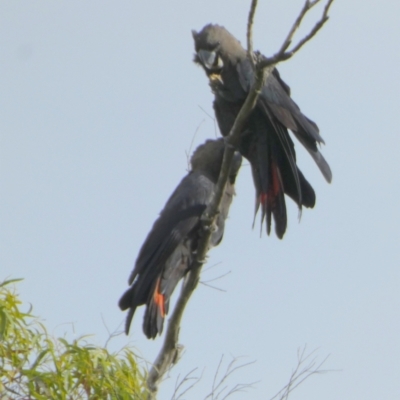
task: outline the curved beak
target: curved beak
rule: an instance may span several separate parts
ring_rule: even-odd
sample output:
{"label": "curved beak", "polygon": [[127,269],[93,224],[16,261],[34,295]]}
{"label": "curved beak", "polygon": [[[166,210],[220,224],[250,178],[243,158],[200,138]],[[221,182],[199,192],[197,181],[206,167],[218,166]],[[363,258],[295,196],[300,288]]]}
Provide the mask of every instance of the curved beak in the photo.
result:
{"label": "curved beak", "polygon": [[217,54],[213,51],[209,51],[201,49],[197,52],[199,59],[205,68],[206,67],[207,69],[211,69],[215,61],[216,55]]}

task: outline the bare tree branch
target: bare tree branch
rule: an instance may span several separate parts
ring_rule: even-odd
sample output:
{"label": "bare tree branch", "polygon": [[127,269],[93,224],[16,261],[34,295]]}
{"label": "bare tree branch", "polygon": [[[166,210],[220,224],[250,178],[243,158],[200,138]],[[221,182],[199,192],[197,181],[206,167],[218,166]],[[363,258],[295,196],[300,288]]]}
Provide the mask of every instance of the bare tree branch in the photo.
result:
{"label": "bare tree branch", "polygon": [[[238,370],[254,363],[255,361],[250,362],[242,364],[237,364],[239,357],[234,357],[231,361],[227,366],[225,371],[221,378],[219,378],[220,371],[223,363],[224,356],[221,356],[221,358],[214,376],[211,392],[203,400],[217,400],[221,399],[222,400],[227,399],[231,395],[237,392],[245,391],[247,389],[251,388],[256,382],[249,383],[243,384],[237,384],[232,388],[229,391],[226,382],[230,376]],[[223,396],[222,398],[219,396]]]}
{"label": "bare tree branch", "polygon": [[215,117],[213,117],[206,112],[208,111],[204,110],[201,106],[198,106],[205,114],[207,116],[213,121],[214,127],[214,131],[216,139],[218,136],[217,131],[218,127],[217,129],[217,123]]}
{"label": "bare tree branch", "polygon": [[[225,400],[235,393],[244,392],[248,389],[253,387],[256,382],[250,383],[242,383],[236,384],[230,388],[230,384],[226,381],[238,370],[254,363],[254,361],[246,363],[238,364],[238,362],[241,357],[232,357],[232,360],[227,365],[224,372],[221,373],[224,357],[222,354],[215,373],[213,379],[211,391],[203,400]],[[193,376],[193,374],[198,368],[194,368],[181,379],[179,375],[177,378],[174,391],[171,400],[179,400],[199,382],[203,377],[203,371],[199,377]]]}
{"label": "bare tree branch", "polygon": [[214,278],[212,278],[206,281],[200,281],[201,284],[209,284],[207,283],[213,282],[219,280],[228,275],[232,272],[230,271],[228,271]]}
{"label": "bare tree branch", "polygon": [[315,354],[318,349],[315,349],[308,354],[306,354],[307,346],[305,345],[302,349],[298,349],[297,359],[297,364],[295,368],[292,372],[290,376],[289,381],[280,391],[273,396],[270,400],[287,400],[291,392],[313,375],[320,374],[333,371],[331,370],[326,370],[321,368],[329,357],[329,355],[324,358],[321,362],[317,363],[317,357]]}
{"label": "bare tree branch", "polygon": [[192,137],[191,144],[190,142],[189,150],[185,152],[186,157],[187,161],[187,169],[189,172],[190,168],[190,155],[192,151],[193,145],[197,134],[200,129],[201,125],[205,122],[204,118],[199,124],[196,129]]}
{"label": "bare tree branch", "polygon": [[295,33],[300,26],[303,19],[305,15],[313,6],[317,4],[320,0],[316,0],[312,2],[311,2],[307,0],[306,1],[303,7],[288,34],[279,51],[279,53],[284,53],[290,45],[292,43],[292,39]]}
{"label": "bare tree branch", "polygon": [[[199,368],[195,368],[188,372],[180,381],[180,376],[178,375],[173,396],[171,400],[180,400],[184,394],[185,394],[190,390],[201,380],[202,376],[198,377],[192,376],[192,374]],[[183,386],[189,382],[189,381],[193,381],[195,382],[191,382],[189,386],[182,390],[181,394],[179,392],[183,387]]]}
{"label": "bare tree branch", "polygon": [[259,56],[253,60],[252,28],[257,4],[257,0],[252,0],[247,27],[247,50],[254,69],[254,82],[226,140],[227,145],[225,148],[222,166],[214,197],[202,216],[202,237],[198,245],[197,253],[185,280],[174,310],[168,322],[163,345],[149,373],[147,383],[150,393],[149,400],[155,400],[158,388],[158,384],[162,377],[176,361],[179,354],[179,347],[178,343],[180,324],[184,310],[191,295],[197,286],[202,266],[205,262],[213,226],[215,222],[228,178],[234,153],[247,119],[256,104],[265,80],[273,70],[276,64],[290,58],[319,31],[328,19],[328,12],[333,0],[328,0],[321,17],[308,34],[295,45],[291,50],[287,51],[298,28],[307,12],[321,0],[307,0],[280,49],[276,54],[269,58]]}
{"label": "bare tree branch", "polygon": [[291,44],[295,33],[300,26],[305,16],[310,9],[320,2],[320,0],[313,0],[315,1],[306,0],[304,5],[283,43],[279,51],[271,57],[262,57],[262,60],[258,63],[257,68],[264,68],[289,59],[297,52],[311,39],[312,39],[323,26],[329,18],[328,13],[331,6],[334,0],[328,0],[325,6],[321,17],[307,35],[302,38],[291,50],[286,51]]}
{"label": "bare tree branch", "polygon": [[257,0],[252,0],[248,17],[247,32],[247,50],[248,56],[252,64],[254,70],[255,66],[253,55],[253,41],[252,36],[253,28],[252,30],[257,4]]}
{"label": "bare tree branch", "polygon": [[[204,281],[200,281],[199,283],[205,286],[222,292],[226,292],[226,290],[210,284],[210,282],[214,282],[223,278],[231,273],[231,271],[228,271],[214,278]],[[203,275],[206,271],[205,268],[204,270],[203,268]]]}

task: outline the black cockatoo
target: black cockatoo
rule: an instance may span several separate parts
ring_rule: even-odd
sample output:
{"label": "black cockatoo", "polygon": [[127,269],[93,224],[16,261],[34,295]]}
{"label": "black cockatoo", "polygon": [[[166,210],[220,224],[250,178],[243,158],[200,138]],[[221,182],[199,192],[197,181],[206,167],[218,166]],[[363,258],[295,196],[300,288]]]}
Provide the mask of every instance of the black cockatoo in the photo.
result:
{"label": "black cockatoo", "polygon": [[[197,148],[191,158],[191,171],[184,177],[167,202],[159,217],[155,222],[140,251],[133,270],[129,279],[130,288],[124,293],[119,302],[119,307],[123,310],[129,309],[126,321],[125,331],[127,335],[136,307],[146,303],[146,309],[143,324],[143,331],[148,338],[155,338],[157,334],[161,334],[165,316],[168,312],[170,297],[178,282],[190,268],[198,243],[201,223],[200,218],[213,197],[221,167],[225,145],[223,138],[216,140],[209,140]],[[217,218],[215,230],[211,234],[210,247],[216,246],[221,242],[224,230],[224,225],[234,193],[234,185],[235,179],[241,165],[242,158],[239,153],[235,152],[228,181]]]}
{"label": "black cockatoo", "polygon": [[[238,149],[250,162],[256,191],[256,214],[261,204],[261,225],[266,216],[267,233],[270,234],[272,214],[275,222],[275,230],[278,237],[283,238],[287,225],[286,207],[284,193],[296,202],[301,211],[302,206],[313,208],[315,204],[315,192],[297,166],[294,145],[288,133],[290,129],[312,156],[327,181],[331,182],[332,174],[329,166],[318,149],[317,144],[324,142],[315,123],[302,114],[298,106],[290,97],[290,88],[281,78],[277,69],[274,69],[265,82],[255,108],[249,117],[242,133]],[[254,81],[254,73],[246,51],[237,39],[222,26],[209,24],[199,32],[192,31],[195,44],[195,62],[203,67],[209,79],[211,88],[215,96],[213,105],[220,130],[223,136],[228,135]]]}

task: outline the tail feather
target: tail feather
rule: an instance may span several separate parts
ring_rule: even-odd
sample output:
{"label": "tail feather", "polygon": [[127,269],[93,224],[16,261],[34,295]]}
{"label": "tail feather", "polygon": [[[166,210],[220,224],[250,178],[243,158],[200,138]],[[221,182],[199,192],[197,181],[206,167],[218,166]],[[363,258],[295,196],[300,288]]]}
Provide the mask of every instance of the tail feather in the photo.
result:
{"label": "tail feather", "polygon": [[131,323],[136,309],[136,307],[131,307],[128,312],[126,319],[125,326],[125,332],[127,336],[129,333]]}
{"label": "tail feather", "polygon": [[160,288],[160,284],[161,278],[159,277],[156,282],[155,287],[149,300],[147,305],[143,322],[143,330],[146,336],[150,339],[154,339],[157,335],[162,333],[164,321],[166,313],[165,304],[165,295],[161,293]]}
{"label": "tail feather", "polygon": [[282,164],[280,170],[285,194],[289,196],[298,206],[301,212],[302,205],[308,208],[313,208],[315,204],[316,200],[315,192],[310,183],[306,179],[300,170],[296,165],[297,173],[297,179],[294,178],[292,171],[289,164],[284,162],[280,163]]}
{"label": "tail feather", "polygon": [[137,307],[146,303],[146,309],[143,322],[143,331],[148,338],[153,338],[162,333],[165,317],[168,312],[170,297],[179,281],[184,276],[188,269],[191,261],[191,244],[189,240],[178,246],[165,263],[164,269],[158,270],[154,270],[148,269],[135,280],[132,285],[123,295],[119,301],[119,307],[123,310],[129,309],[125,326],[125,331],[128,335],[130,325]]}
{"label": "tail feather", "polygon": [[129,311],[126,319],[125,328],[125,334],[129,334],[130,325],[132,321],[136,308],[138,305],[135,301],[135,287],[130,287],[123,295],[120,299],[119,302],[119,306],[122,311],[123,311],[129,308]]}
{"label": "tail feather", "polygon": [[135,296],[133,287],[130,287],[122,296],[120,299],[118,304],[121,310],[123,311],[131,307]]}
{"label": "tail feather", "polygon": [[253,178],[256,189],[256,203],[254,220],[261,205],[261,228],[264,221],[266,222],[266,233],[270,235],[273,216],[275,226],[275,231],[280,240],[286,231],[287,223],[286,205],[284,195],[284,186],[282,180],[282,176],[279,166],[270,153],[271,149],[268,145],[263,150],[260,142],[257,149],[260,156],[256,163],[252,163]]}
{"label": "tail feather", "polygon": [[271,229],[271,217],[273,217],[275,225],[275,231],[279,239],[282,239],[287,227],[287,219],[286,208],[282,183],[279,169],[274,161],[270,166],[271,172],[268,186],[266,192],[261,192],[259,201],[262,207],[261,222],[266,218],[266,230],[268,235],[270,235]]}

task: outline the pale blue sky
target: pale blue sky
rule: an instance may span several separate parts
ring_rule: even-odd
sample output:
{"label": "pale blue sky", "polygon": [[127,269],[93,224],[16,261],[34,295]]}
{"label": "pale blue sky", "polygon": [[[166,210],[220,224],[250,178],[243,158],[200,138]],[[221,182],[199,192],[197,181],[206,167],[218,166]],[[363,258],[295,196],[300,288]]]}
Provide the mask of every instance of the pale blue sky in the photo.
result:
{"label": "pale blue sky", "polygon": [[[180,1],[18,1],[0,2],[0,76],[1,226],[0,279],[22,277],[19,292],[57,337],[73,327],[76,335],[95,333],[93,341],[102,345],[108,336],[102,317],[111,331],[121,327],[125,316],[117,307],[140,246],[168,197],[187,170],[186,154],[196,131],[195,146],[218,134],[212,117],[212,97],[204,72],[193,64],[192,29],[200,30],[208,22],[221,23],[244,43],[249,1],[228,0]],[[400,3],[396,1],[335,0],[327,26],[298,55],[278,68],[305,114],[317,122],[327,145],[321,150],[333,169],[333,183],[328,186],[307,154],[296,144],[300,167],[317,192],[317,208],[305,211],[299,224],[295,205],[288,200],[289,226],[283,242],[251,229],[254,205],[254,192],[249,166],[242,167],[222,246],[211,251],[208,265],[221,264],[202,275],[205,281],[228,271],[232,272],[217,283],[226,293],[199,286],[185,314],[180,336],[187,352],[161,387],[160,399],[170,399],[176,377],[196,367],[204,371],[202,382],[185,398],[202,398],[207,394],[221,355],[245,356],[256,363],[238,372],[230,383],[258,381],[254,389],[233,399],[268,399],[285,384],[296,361],[296,351],[306,343],[311,350],[319,346],[320,360],[330,353],[326,368],[342,370],[312,378],[292,394],[292,400],[400,399],[400,240],[399,181]],[[278,48],[302,4],[302,0],[260,1],[254,29],[254,47],[269,55]],[[135,317],[130,337],[118,336],[110,345],[113,350],[130,343],[151,363],[163,342],[146,340],[141,331],[142,310]]]}

